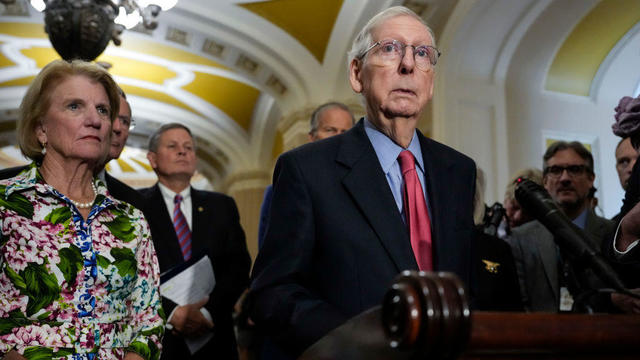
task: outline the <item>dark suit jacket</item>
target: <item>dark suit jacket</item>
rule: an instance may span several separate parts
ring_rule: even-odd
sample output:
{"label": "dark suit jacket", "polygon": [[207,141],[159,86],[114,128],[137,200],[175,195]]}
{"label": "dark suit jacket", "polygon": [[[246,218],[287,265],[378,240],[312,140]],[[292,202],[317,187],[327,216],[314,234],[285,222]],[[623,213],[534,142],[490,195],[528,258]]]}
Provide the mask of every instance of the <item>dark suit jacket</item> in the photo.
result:
{"label": "dark suit jacket", "polygon": [[502,239],[484,233],[482,227],[478,227],[476,237],[476,251],[475,262],[477,278],[476,306],[478,310],[489,311],[524,311],[521,299],[519,283],[514,260],[509,244]]}
{"label": "dark suit jacket", "polygon": [[[398,273],[407,269],[417,269],[409,238],[409,234],[374,150],[366,134],[362,120],[343,135],[304,145],[280,156],[276,166],[270,220],[265,241],[256,261],[253,274],[253,320],[278,342],[284,350],[297,354],[334,328],[355,315],[382,302],[385,293]],[[455,272],[466,284],[470,283],[472,268],[472,239],[474,230],[472,205],[475,183],[475,165],[472,160],[454,150],[427,138],[418,132],[425,165],[425,179],[431,213],[434,265],[436,270]]]}
{"label": "dark suit jacket", "polygon": [[258,237],[258,249],[261,249],[264,239],[266,235],[266,231],[270,215],[270,210],[273,193],[273,185],[268,185],[265,189],[263,197],[263,201],[260,210],[259,228]]}
{"label": "dark suit jacket", "polygon": [[2,169],[0,171],[0,179],[2,180],[14,177],[18,175],[21,171],[29,167],[27,166],[29,165],[23,165],[25,166],[20,166]]}
{"label": "dark suit jacket", "polygon": [[[629,288],[640,288],[640,260],[640,246],[636,246],[630,251],[623,256],[619,257],[614,254],[613,245],[615,234],[613,230],[603,245],[602,251],[608,259],[625,284]],[[617,225],[628,212],[637,204],[640,199],[640,166],[637,161],[632,170],[632,173],[629,179],[628,186],[620,213],[613,219]]]}
{"label": "dark suit jacket", "polygon": [[[248,278],[251,261],[247,250],[244,233],[239,221],[239,215],[235,202],[231,197],[218,193],[198,190],[191,188],[192,206],[192,254],[196,255],[205,252],[211,260],[216,280],[216,284],[208,302],[205,306],[212,315],[214,326],[214,338],[204,347],[193,356],[189,356],[189,352],[182,338],[175,336],[170,332],[166,332],[163,345],[162,359],[237,359],[237,352],[232,319],[232,309],[239,296],[248,287]],[[158,185],[141,190],[145,200],[144,214],[149,224],[161,271],[164,272],[183,262],[182,255],[172,222]],[[168,317],[177,304],[163,298],[163,308]]]}
{"label": "dark suit jacket", "polygon": [[122,200],[130,204],[139,209],[143,209],[144,205],[144,201],[142,195],[137,191],[126,184],[113,177],[109,173],[105,171],[105,175],[106,185],[109,192],[113,197],[119,200]]}
{"label": "dark suit jacket", "polygon": [[[143,209],[143,199],[140,193],[112,176],[107,172],[105,170],[105,179],[108,192],[115,198],[119,200],[124,201],[134,206],[139,209]],[[5,179],[13,177],[19,174],[23,170],[29,166],[19,166],[17,167],[7,168],[0,170],[0,179]]]}
{"label": "dark suit jacket", "polygon": [[[525,310],[534,311],[555,312],[559,311],[560,287],[559,264],[560,260],[558,250],[552,234],[546,227],[536,220],[520,226],[514,229],[508,241],[511,245],[518,274]],[[614,225],[612,221],[599,217],[589,210],[584,231],[590,235],[595,249],[599,248],[603,241]]]}

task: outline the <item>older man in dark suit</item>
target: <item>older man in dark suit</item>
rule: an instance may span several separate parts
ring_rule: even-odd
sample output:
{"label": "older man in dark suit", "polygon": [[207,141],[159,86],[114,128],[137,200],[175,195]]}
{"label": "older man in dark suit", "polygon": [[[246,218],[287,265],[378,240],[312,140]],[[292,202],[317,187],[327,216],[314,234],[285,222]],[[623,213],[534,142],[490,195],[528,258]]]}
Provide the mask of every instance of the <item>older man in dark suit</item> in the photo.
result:
{"label": "older man in dark suit", "polygon": [[[145,201],[144,213],[149,224],[161,271],[165,272],[200,254],[206,254],[211,260],[216,283],[210,296],[194,303],[180,306],[163,297],[163,306],[168,318],[168,324],[163,343],[162,359],[234,359],[238,357],[232,319],[232,307],[248,284],[250,260],[245,241],[245,236],[240,224],[238,210],[233,199],[223,194],[193,189],[190,185],[190,181],[196,170],[195,142],[188,128],[178,122],[162,125],[150,138],[148,159],[159,179],[155,186],[142,190]],[[191,356],[185,341],[213,331],[213,339]]]}
{"label": "older man in dark suit", "polygon": [[474,228],[472,213],[476,169],[472,160],[454,150],[423,136],[416,128],[418,120],[432,95],[435,66],[439,55],[432,32],[416,14],[404,7],[392,7],[371,19],[355,40],[350,56],[350,82],[353,89],[365,97],[367,115],[346,133],[299,147],[281,156],[276,166],[271,218],[264,243],[255,264],[252,287],[253,298],[252,319],[291,355],[298,354],[329,331],[355,315],[381,302],[385,292],[399,272],[406,269],[417,269],[455,272],[465,283],[470,284],[472,267],[472,239]]}

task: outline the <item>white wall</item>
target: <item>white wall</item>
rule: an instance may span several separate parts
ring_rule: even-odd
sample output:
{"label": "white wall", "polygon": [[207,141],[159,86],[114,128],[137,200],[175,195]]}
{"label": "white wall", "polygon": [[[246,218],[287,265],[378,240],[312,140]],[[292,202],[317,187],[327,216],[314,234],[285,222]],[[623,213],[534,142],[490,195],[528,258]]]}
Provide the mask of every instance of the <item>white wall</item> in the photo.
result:
{"label": "white wall", "polygon": [[592,143],[596,175],[597,197],[606,217],[610,217],[618,212],[623,194],[615,170],[615,147],[619,139],[613,135],[611,129],[615,107],[622,96],[632,95],[640,75],[640,55],[638,51],[640,47],[640,27],[634,28],[614,49],[598,71],[589,97],[571,95],[544,90],[545,76],[557,50],[566,36],[588,8],[581,3],[569,1],[552,3],[531,26],[519,45],[512,59],[507,78],[506,95],[509,141],[509,168],[514,169],[522,167],[542,165],[542,155],[545,150],[543,139],[546,135],[555,135],[559,137]]}
{"label": "white wall", "polygon": [[595,158],[597,195],[606,216],[610,217],[619,210],[622,193],[615,169],[614,149],[619,139],[612,134],[613,110],[622,96],[636,93],[640,79],[640,26],[636,26],[620,41],[600,68],[588,97],[571,95],[544,90],[546,75],[557,51],[577,23],[597,4],[598,0],[541,0],[535,1],[484,0],[459,2],[447,25],[439,43],[445,55],[438,65],[434,101],[434,137],[472,157],[487,175],[486,202],[501,201],[509,177],[517,170],[527,167],[541,167],[545,136],[553,136],[592,143]]}

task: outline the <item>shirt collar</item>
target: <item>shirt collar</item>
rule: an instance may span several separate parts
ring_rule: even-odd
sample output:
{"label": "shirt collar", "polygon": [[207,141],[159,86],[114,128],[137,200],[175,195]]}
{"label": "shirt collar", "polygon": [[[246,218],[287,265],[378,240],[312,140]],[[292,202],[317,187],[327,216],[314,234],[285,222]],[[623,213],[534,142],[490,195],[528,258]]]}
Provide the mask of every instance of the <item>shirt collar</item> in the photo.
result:
{"label": "shirt collar", "polygon": [[[369,120],[365,117],[364,125],[366,133],[373,146],[384,173],[388,173],[391,167],[396,161],[401,151],[406,150],[395,143],[387,136],[374,127]],[[416,160],[416,164],[422,171],[424,174],[424,167],[422,153],[416,130],[414,131],[412,139],[407,149],[413,154]]]}
{"label": "shirt collar", "polygon": [[[169,199],[172,204],[174,200],[174,199],[177,194],[177,193],[167,187],[160,182],[158,182],[158,186],[161,192],[161,193],[165,199]],[[190,192],[191,188],[192,187],[188,186],[178,194],[182,195],[183,201],[189,198],[190,198]]]}
{"label": "shirt collar", "polygon": [[5,199],[7,199],[12,193],[30,189],[35,188],[36,191],[43,193],[48,193],[47,186],[42,177],[35,162],[32,162],[28,167],[23,170],[17,175],[13,179],[7,186],[5,192]]}
{"label": "shirt collar", "polygon": [[[45,182],[39,171],[39,169],[35,162],[32,162],[29,166],[14,177],[12,182],[8,184],[5,193],[5,199],[7,199],[12,193],[32,189],[42,194],[46,194],[51,193],[53,188]],[[116,200],[108,194],[106,186],[104,182],[97,178],[93,178],[96,185],[97,195],[101,195],[109,200],[107,204],[108,205],[112,203]]]}
{"label": "shirt collar", "polygon": [[582,229],[585,229],[586,225],[586,224],[588,209],[586,209],[572,221],[574,224]]}

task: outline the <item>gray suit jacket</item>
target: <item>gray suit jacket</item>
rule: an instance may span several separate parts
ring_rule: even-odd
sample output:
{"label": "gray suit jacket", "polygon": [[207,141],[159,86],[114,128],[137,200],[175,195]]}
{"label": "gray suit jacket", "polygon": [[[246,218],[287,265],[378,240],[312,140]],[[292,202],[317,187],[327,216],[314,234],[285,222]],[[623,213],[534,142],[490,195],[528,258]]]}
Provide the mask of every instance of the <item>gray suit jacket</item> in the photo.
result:
{"label": "gray suit jacket", "polygon": [[[558,312],[560,299],[559,272],[559,259],[558,250],[552,234],[539,221],[532,221],[513,230],[512,234],[507,240],[512,248],[520,285],[522,300],[526,310],[531,311]],[[596,249],[600,249],[603,239],[613,229],[614,225],[612,221],[599,217],[589,210],[584,231],[590,236]]]}

